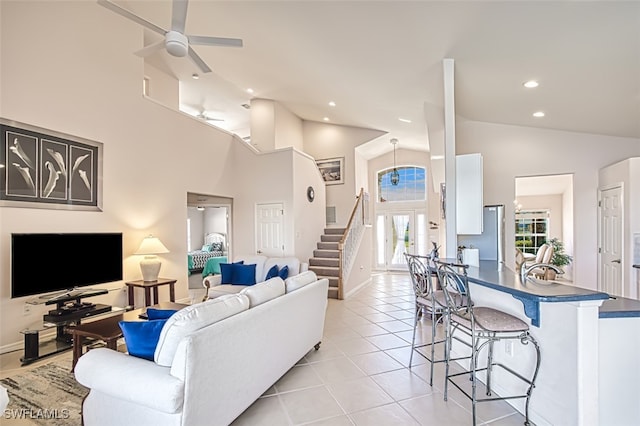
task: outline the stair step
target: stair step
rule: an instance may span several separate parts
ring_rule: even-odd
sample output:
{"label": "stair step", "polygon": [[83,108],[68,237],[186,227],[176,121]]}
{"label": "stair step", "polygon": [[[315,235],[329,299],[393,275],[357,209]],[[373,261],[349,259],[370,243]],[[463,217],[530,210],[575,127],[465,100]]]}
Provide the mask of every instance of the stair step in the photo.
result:
{"label": "stair step", "polygon": [[342,234],[324,234],[326,235],[321,235],[321,242],[339,242],[342,238]]}
{"label": "stair step", "polygon": [[328,292],[328,298],[337,299],[338,299],[338,288],[336,287],[329,287]]}
{"label": "stair step", "polygon": [[314,257],[319,258],[339,258],[339,251],[335,250],[318,249],[313,251],[313,253]]}
{"label": "stair step", "polygon": [[338,250],[338,243],[336,242],[318,242],[317,245],[318,249],[329,250]]}
{"label": "stair step", "polygon": [[325,228],[324,233],[325,234],[340,234],[340,235],[344,234],[345,228]]}
{"label": "stair step", "polygon": [[339,275],[339,268],[337,267],[319,266],[309,266],[309,270],[311,270],[316,273],[317,276],[321,276],[329,278],[330,277],[338,277]]}
{"label": "stair step", "polygon": [[339,259],[337,258],[321,258],[315,257],[309,259],[309,265],[312,266],[323,266],[338,267],[339,265]]}

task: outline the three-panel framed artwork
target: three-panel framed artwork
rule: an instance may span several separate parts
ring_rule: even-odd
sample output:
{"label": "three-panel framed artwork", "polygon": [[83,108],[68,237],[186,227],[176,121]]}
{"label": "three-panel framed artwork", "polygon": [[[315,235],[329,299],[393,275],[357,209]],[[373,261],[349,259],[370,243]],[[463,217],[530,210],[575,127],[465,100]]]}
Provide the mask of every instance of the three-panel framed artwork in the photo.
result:
{"label": "three-panel framed artwork", "polygon": [[0,118],[0,132],[2,144],[0,155],[0,205],[9,206],[24,206],[44,208],[58,208],[88,210],[101,210],[101,189],[102,143],[97,142],[22,123]]}

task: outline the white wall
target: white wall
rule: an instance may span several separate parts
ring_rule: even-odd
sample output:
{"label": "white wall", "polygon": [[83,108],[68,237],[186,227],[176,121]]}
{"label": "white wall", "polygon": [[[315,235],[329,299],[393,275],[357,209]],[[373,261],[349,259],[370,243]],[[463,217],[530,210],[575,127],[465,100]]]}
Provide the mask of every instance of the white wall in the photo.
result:
{"label": "white wall", "polygon": [[[124,281],[140,279],[139,256],[131,255],[149,232],[159,237],[171,252],[162,256],[162,276],[177,278],[176,295],[178,300],[188,298],[186,248],[186,194],[191,191],[239,200],[234,206],[234,235],[241,244],[237,249],[252,248],[254,201],[247,196],[260,193],[261,199],[280,200],[292,205],[292,155],[287,153],[259,156],[240,139],[142,96],[143,60],[132,53],[142,47],[142,30],[139,25],[125,20],[93,2],[4,2],[0,3],[0,36],[3,40],[0,65],[0,114],[5,118],[104,143],[102,187],[104,209],[99,212],[7,207],[0,208],[0,350],[22,347],[22,336],[18,331],[40,319],[50,307],[36,306],[28,316],[23,314],[24,299],[10,299],[10,233],[18,232],[123,232]],[[101,286],[113,290],[108,294],[91,300],[121,307],[127,304],[122,281]],[[160,288],[161,300],[168,300],[168,289]]]}
{"label": "white wall", "polygon": [[278,102],[274,102],[275,116],[275,147],[276,149],[288,147],[293,147],[300,151],[303,151],[303,141],[302,120]]}
{"label": "white wall", "polygon": [[359,192],[360,188],[356,187],[355,170],[355,147],[372,140],[384,134],[384,132],[376,130],[307,121],[303,121],[304,151],[317,160],[329,158],[344,157],[344,184],[326,186],[327,206],[336,206],[336,227],[345,227],[355,204],[355,198]]}
{"label": "white wall", "polygon": [[195,207],[187,207],[187,216],[190,222],[191,245],[187,247],[188,252],[189,251],[199,250],[204,244],[204,212],[200,211]]}
{"label": "white wall", "polygon": [[[574,285],[595,290],[597,286],[597,204],[598,170],[606,165],[631,157],[640,155],[640,139],[612,137],[488,123],[466,121],[458,124],[456,131],[457,154],[482,152],[484,164],[484,204],[505,204],[505,217],[513,217],[513,198],[516,176],[527,176],[574,173]],[[514,227],[506,227],[505,241],[514,241]],[[506,250],[506,265],[514,265],[514,252]]]}
{"label": "white wall", "polygon": [[275,111],[272,100],[262,99],[252,99],[250,112],[251,122],[250,128],[251,138],[251,145],[260,151],[269,151],[275,149]]}
{"label": "white wall", "polygon": [[640,298],[636,275],[638,271],[632,268],[634,262],[634,234],[640,234],[640,158],[630,158],[605,167],[599,173],[599,188],[605,189],[615,184],[621,184],[623,189],[622,201],[623,215],[622,243],[623,261],[622,265],[623,293],[624,297]]}

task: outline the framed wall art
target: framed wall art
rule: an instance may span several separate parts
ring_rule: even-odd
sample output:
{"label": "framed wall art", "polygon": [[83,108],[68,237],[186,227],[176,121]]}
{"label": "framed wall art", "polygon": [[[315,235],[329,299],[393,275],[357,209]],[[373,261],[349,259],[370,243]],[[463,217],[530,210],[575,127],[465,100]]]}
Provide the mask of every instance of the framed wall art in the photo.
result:
{"label": "framed wall art", "polygon": [[344,184],[344,157],[338,157],[340,158],[335,158],[319,160],[316,161],[318,168],[326,185]]}
{"label": "framed wall art", "polygon": [[88,210],[101,210],[101,191],[102,143],[89,140],[26,124],[0,118],[0,131],[2,147],[0,154],[0,205],[4,206]]}

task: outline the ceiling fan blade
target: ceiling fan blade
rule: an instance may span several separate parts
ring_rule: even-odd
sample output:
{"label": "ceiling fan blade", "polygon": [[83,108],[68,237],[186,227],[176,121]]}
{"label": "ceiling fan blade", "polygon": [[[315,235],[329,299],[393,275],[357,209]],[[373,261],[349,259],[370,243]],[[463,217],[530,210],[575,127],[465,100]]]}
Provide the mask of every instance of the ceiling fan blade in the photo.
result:
{"label": "ceiling fan blade", "polygon": [[140,57],[146,57],[159,50],[163,49],[165,46],[165,40],[161,40],[159,41],[151,44],[133,53],[136,55]]}
{"label": "ceiling fan blade", "polygon": [[229,38],[214,37],[204,36],[195,36],[189,35],[188,38],[190,44],[199,45],[221,46],[228,47],[243,47],[243,39]]}
{"label": "ceiling fan blade", "polygon": [[172,20],[171,29],[184,34],[186,23],[188,4],[188,0],[173,0],[172,13]]}
{"label": "ceiling fan blade", "polygon": [[97,2],[104,7],[147,28],[162,35],[163,35],[168,31],[138,16],[116,4],[108,0],[98,0]]}
{"label": "ceiling fan blade", "polygon": [[189,56],[194,63],[199,67],[202,73],[207,73],[211,72],[211,70],[207,65],[193,49],[189,46],[188,51]]}

